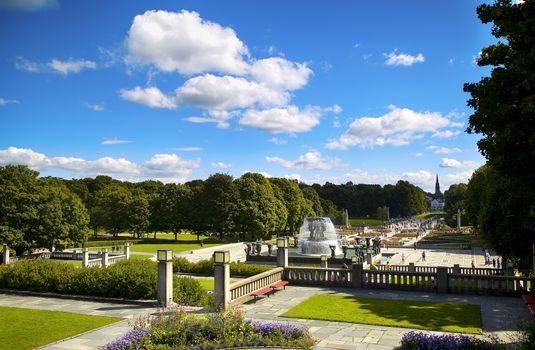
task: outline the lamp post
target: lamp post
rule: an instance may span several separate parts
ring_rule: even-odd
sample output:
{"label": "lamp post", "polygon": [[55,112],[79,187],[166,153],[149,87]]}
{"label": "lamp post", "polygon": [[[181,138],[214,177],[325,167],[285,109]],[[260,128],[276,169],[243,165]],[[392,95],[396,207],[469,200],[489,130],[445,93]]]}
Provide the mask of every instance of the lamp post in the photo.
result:
{"label": "lamp post", "polygon": [[280,267],[287,268],[288,266],[288,238],[286,237],[278,237],[277,240],[277,266]]}
{"label": "lamp post", "polygon": [[356,264],[358,261],[358,259],[356,255],[353,255],[351,258],[351,262],[352,264]]}
{"label": "lamp post", "polygon": [[213,255],[214,261],[214,291],[216,306],[222,308],[226,309],[230,301],[230,251],[215,251]]}
{"label": "lamp post", "polygon": [[173,281],[172,260],[173,254],[171,249],[163,249],[157,251],[158,269],[158,299],[159,305],[163,307],[167,307],[173,304]]}

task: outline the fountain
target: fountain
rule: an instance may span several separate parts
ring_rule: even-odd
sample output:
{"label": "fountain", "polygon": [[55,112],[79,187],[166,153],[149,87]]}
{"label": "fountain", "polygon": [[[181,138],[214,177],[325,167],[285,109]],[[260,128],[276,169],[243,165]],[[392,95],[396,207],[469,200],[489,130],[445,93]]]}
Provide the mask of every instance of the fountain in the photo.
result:
{"label": "fountain", "polygon": [[298,254],[309,255],[331,255],[332,251],[331,247],[334,246],[334,252],[337,254],[341,254],[341,250],[337,234],[333,224],[329,217],[306,217],[299,231],[298,250]]}

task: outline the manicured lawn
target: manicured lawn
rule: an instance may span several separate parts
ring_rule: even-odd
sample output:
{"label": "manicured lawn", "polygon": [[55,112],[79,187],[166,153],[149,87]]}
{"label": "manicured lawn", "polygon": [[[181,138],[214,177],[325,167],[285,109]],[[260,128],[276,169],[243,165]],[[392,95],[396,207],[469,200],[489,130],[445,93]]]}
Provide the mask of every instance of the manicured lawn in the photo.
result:
{"label": "manicured lawn", "polygon": [[[214,285],[214,279],[200,278],[198,278],[197,281],[199,281],[204,290],[208,290],[206,291],[214,290],[215,286]],[[232,278],[230,281],[231,285],[234,281]]]}
{"label": "manicured lawn", "polygon": [[[135,244],[131,246],[131,252],[140,252],[155,253],[161,249],[172,249],[174,253],[196,250],[202,247],[197,243],[171,243],[166,244]],[[204,244],[202,248],[214,247],[222,244]]]}
{"label": "manicured lawn", "polygon": [[354,227],[367,226],[381,226],[385,223],[381,220],[373,219],[350,219],[349,222],[350,222],[350,226]]}
{"label": "manicured lawn", "polygon": [[349,296],[315,295],[291,309],[281,316],[308,319],[314,319],[389,326],[440,331],[478,334],[482,333],[480,311],[480,305],[439,302],[429,302],[364,298]]}
{"label": "manicured lawn", "polygon": [[15,349],[20,350],[31,349],[78,334],[113,323],[123,320],[120,318],[86,315],[64,312],[6,307],[0,307],[0,349]]}

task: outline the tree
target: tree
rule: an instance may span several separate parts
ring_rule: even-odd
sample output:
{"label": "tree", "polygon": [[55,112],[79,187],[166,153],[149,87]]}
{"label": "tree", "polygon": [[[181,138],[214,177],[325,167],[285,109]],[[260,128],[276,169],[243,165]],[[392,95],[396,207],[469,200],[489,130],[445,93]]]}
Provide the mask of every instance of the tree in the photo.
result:
{"label": "tree", "polygon": [[[271,183],[275,197],[283,204],[286,210],[286,220],[280,226],[282,231],[287,232],[289,231],[290,235],[294,235],[299,229],[305,216],[309,211],[308,209],[309,205],[305,199],[304,194],[296,183],[288,179],[278,178],[272,178],[268,181]],[[283,211],[280,215],[284,216]]]}
{"label": "tree", "polygon": [[478,65],[491,67],[491,74],[476,83],[465,84],[464,91],[472,95],[467,104],[475,110],[469,119],[468,132],[483,135],[478,144],[479,151],[487,158],[488,169],[483,170],[485,181],[478,176],[477,185],[484,184],[486,198],[490,201],[479,211],[477,224],[481,232],[498,253],[514,258],[527,267],[531,258],[531,246],[535,241],[535,173],[532,169],[535,162],[535,76],[532,71],[535,63],[535,1],[529,0],[521,3],[513,4],[507,0],[499,0],[491,5],[485,4],[478,7],[477,12],[482,23],[493,23],[492,33],[499,41],[495,44],[484,48],[478,61]]}
{"label": "tree", "polygon": [[311,187],[304,187],[302,190],[304,198],[308,199],[311,202],[312,208],[316,216],[320,216],[324,215],[322,206],[320,198],[317,192]]}
{"label": "tree", "polygon": [[102,225],[116,237],[119,233],[129,229],[129,206],[132,200],[132,195],[129,190],[118,184],[114,183],[110,183],[95,194],[94,206],[94,210],[102,214]]}
{"label": "tree", "polygon": [[448,225],[452,227],[456,226],[457,220],[457,215],[459,208],[461,211],[461,219],[464,223],[468,222],[465,211],[465,197],[468,186],[467,184],[461,184],[455,184],[451,185],[447,191],[445,191],[444,196],[445,203],[444,210],[446,214],[445,220]]}
{"label": "tree", "polygon": [[146,194],[140,190],[136,190],[129,200],[127,211],[128,209],[128,228],[133,235],[140,238],[141,234],[145,233],[149,227],[150,223],[150,210],[148,198]]}
{"label": "tree", "polygon": [[179,184],[170,183],[165,185],[161,190],[159,198],[160,208],[159,206],[160,213],[159,217],[161,221],[162,230],[174,233],[175,239],[176,241],[178,239],[177,235],[184,229],[188,228],[188,211],[193,210],[189,208],[191,202],[192,192],[189,187]]}
{"label": "tree", "polygon": [[227,235],[231,235],[235,230],[235,219],[237,215],[237,210],[239,195],[231,176],[224,174],[213,174],[204,181],[204,194],[203,194],[205,210],[208,214],[205,218],[209,227],[210,231],[218,233],[220,239]]}

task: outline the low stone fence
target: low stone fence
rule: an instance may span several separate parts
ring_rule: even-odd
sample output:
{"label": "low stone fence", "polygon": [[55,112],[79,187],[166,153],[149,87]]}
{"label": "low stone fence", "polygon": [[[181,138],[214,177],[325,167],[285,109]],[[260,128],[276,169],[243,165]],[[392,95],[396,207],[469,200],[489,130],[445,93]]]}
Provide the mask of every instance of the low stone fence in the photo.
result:
{"label": "low stone fence", "polygon": [[242,303],[252,299],[251,293],[266,288],[283,279],[283,273],[284,269],[281,266],[273,269],[239,281],[230,285],[229,290],[231,303],[241,304]]}
{"label": "low stone fence", "polygon": [[[384,271],[416,272],[431,273],[436,273],[438,267],[428,266],[415,266],[414,263],[410,263],[407,265],[376,265],[377,270]],[[451,274],[476,275],[499,275],[503,274],[503,270],[495,268],[476,268],[460,267],[457,263],[452,267],[448,267],[448,273]]]}
{"label": "low stone fence", "polygon": [[333,268],[320,268],[320,269],[312,267],[287,267],[284,271],[284,279],[287,280],[292,284],[299,285],[317,285],[339,287],[349,287],[352,285],[351,270],[347,269]]}

